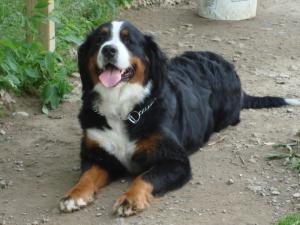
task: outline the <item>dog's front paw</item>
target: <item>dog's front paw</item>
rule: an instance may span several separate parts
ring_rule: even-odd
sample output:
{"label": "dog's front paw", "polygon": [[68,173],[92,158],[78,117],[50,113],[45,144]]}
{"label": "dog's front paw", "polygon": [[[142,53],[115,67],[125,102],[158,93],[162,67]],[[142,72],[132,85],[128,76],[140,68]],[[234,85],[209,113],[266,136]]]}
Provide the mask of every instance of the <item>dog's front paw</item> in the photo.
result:
{"label": "dog's front paw", "polygon": [[64,197],[60,200],[59,207],[62,212],[71,212],[76,211],[83,207],[85,207],[88,203],[87,201],[82,198],[78,198],[78,199],[67,196],[68,197]]}
{"label": "dog's front paw", "polygon": [[116,215],[125,217],[130,216],[142,211],[148,207],[150,206],[150,204],[152,197],[153,196],[148,193],[144,192],[139,192],[133,193],[127,192],[122,195],[116,202],[113,207],[113,211]]}
{"label": "dog's front paw", "polygon": [[87,196],[80,196],[82,197],[77,196],[67,195],[60,200],[59,205],[59,209],[63,212],[71,212],[76,211],[86,206],[94,200],[93,196],[85,197]]}

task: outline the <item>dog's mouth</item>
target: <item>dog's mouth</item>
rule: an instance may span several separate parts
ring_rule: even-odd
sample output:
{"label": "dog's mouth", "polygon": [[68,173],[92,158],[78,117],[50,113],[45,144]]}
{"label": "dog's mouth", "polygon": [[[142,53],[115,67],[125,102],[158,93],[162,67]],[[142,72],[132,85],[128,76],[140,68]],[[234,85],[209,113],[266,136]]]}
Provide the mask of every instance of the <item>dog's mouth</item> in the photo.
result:
{"label": "dog's mouth", "polygon": [[114,87],[118,85],[121,81],[127,81],[131,79],[134,75],[136,70],[136,65],[132,65],[129,67],[125,69],[120,69],[114,65],[110,63],[109,63],[102,69],[101,69],[97,67],[97,71],[98,77],[102,84],[106,87]]}

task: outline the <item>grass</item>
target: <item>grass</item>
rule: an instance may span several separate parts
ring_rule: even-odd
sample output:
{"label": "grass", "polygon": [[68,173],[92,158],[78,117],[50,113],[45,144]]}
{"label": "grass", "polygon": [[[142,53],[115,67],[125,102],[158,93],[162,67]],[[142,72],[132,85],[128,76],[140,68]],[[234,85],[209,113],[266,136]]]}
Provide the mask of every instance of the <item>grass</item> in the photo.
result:
{"label": "grass", "polygon": [[278,151],[268,155],[267,158],[269,160],[282,159],[284,164],[285,165],[298,172],[300,172],[300,129],[296,134],[296,139],[292,139],[285,143],[277,144],[276,144],[272,146],[276,149],[280,149],[282,151],[278,152]]}
{"label": "grass", "polygon": [[292,213],[282,218],[276,223],[273,225],[300,225],[300,213]]}
{"label": "grass", "polygon": [[[55,9],[52,14],[48,17],[43,13],[43,9],[47,6],[47,0],[38,0],[34,9],[33,17],[25,15],[25,1],[15,0],[1,0],[0,7],[0,88],[11,91],[18,95],[22,95],[27,94],[41,97],[43,113],[47,113],[49,109],[57,108],[58,106],[71,91],[72,87],[67,78],[73,72],[77,70],[77,65],[76,60],[72,59],[69,52],[70,48],[76,48],[82,41],[87,33],[101,23],[113,18],[116,12],[118,7],[130,4],[125,0],[55,0]],[[39,24],[48,19],[53,20],[56,24],[56,51],[52,53],[46,51],[40,43],[40,35],[37,28]],[[34,40],[32,44],[25,43],[27,27],[32,30]]]}

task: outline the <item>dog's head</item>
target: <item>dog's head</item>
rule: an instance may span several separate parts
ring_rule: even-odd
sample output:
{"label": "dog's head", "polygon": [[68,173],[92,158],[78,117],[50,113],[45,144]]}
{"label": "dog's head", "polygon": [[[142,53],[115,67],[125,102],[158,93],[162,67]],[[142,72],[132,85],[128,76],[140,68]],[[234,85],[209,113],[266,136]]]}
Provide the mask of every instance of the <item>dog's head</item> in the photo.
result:
{"label": "dog's head", "polygon": [[126,21],[114,21],[101,25],[90,34],[88,36],[84,43],[80,46],[78,56],[80,73],[84,92],[90,91],[97,85],[101,85],[108,89],[116,88],[121,85],[132,84],[137,84],[145,87],[150,80],[155,87],[160,84],[165,72],[166,57],[150,36],[144,34],[130,23]]}

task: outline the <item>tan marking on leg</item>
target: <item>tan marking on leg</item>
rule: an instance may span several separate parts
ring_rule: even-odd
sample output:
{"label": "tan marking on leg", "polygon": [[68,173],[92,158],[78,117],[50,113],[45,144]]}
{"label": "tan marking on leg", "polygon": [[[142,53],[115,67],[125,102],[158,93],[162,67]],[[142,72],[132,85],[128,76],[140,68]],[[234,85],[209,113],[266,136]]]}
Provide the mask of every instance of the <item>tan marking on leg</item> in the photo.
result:
{"label": "tan marking on leg", "polygon": [[150,206],[150,204],[153,198],[152,192],[153,188],[152,184],[151,184],[147,182],[140,176],[133,181],[133,182],[130,186],[127,192],[124,193],[116,202],[113,207],[113,212],[119,216],[128,216],[133,215],[144,210],[145,209]]}
{"label": "tan marking on leg", "polygon": [[138,142],[137,140],[135,147],[136,145],[136,150],[137,152],[144,151],[150,151],[154,150],[158,143],[158,142],[161,138],[162,137],[158,134],[154,134],[150,136],[139,140]]}
{"label": "tan marking on leg", "polygon": [[94,194],[98,191],[109,182],[109,178],[107,170],[102,169],[97,166],[92,166],[90,169],[83,173],[80,179],[76,185],[67,192],[60,202],[60,207],[61,211],[67,212],[71,212],[79,209],[83,207],[92,202],[94,198]]}
{"label": "tan marking on leg", "polygon": [[136,57],[132,57],[131,60],[131,65],[135,65],[136,66],[136,70],[133,78],[129,80],[129,83],[138,83],[143,84],[145,80],[145,65],[140,58]]}

